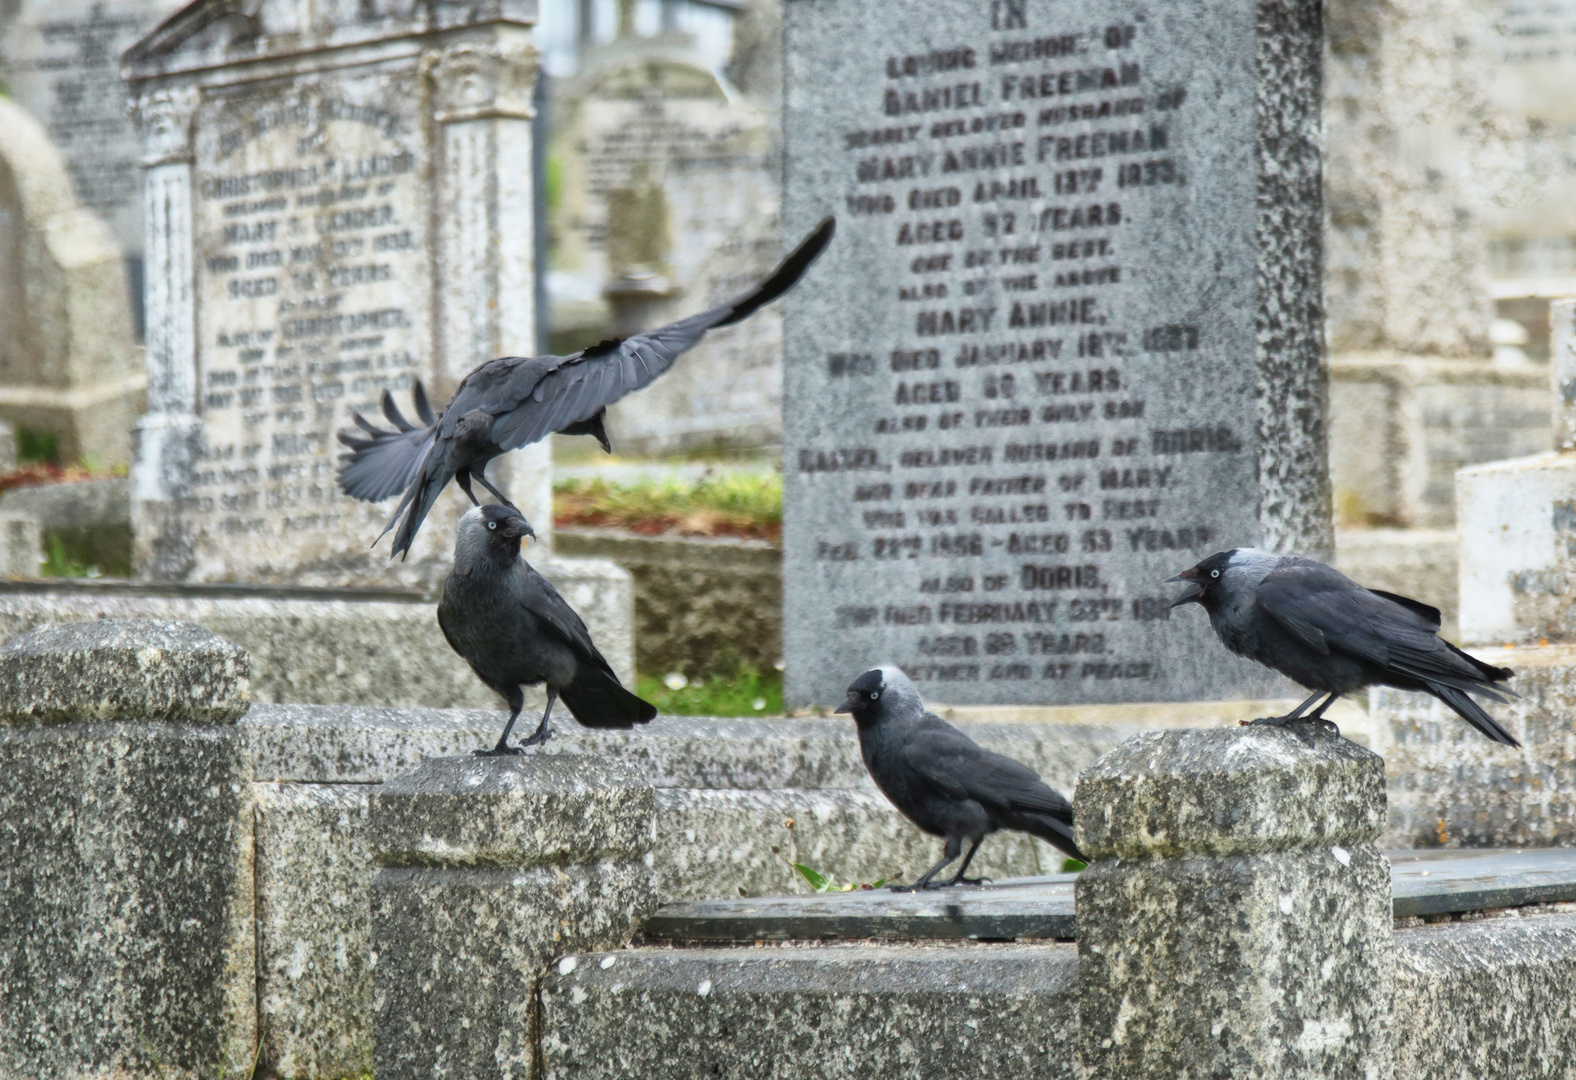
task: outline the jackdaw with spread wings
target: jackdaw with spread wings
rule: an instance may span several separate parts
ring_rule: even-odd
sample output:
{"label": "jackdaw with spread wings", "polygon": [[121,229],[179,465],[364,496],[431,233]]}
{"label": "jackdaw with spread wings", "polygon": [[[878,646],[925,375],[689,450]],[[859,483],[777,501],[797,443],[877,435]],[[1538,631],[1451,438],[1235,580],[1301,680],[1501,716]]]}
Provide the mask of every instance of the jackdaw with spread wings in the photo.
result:
{"label": "jackdaw with spread wings", "polygon": [[[1498,685],[1514,673],[1476,659],[1437,636],[1442,617],[1438,609],[1400,595],[1363,587],[1327,565],[1300,556],[1283,556],[1247,547],[1215,554],[1167,581],[1187,583],[1188,588],[1171,606],[1198,603],[1206,610],[1216,634],[1229,650],[1278,671],[1315,693],[1286,716],[1255,719],[1254,724],[1328,723],[1322,715],[1338,697],[1375,684],[1429,693],[1451,708],[1491,740],[1514,747],[1521,745],[1469,695],[1504,703],[1510,691]],[[1326,698],[1312,713],[1303,714],[1321,695]]]}
{"label": "jackdaw with spread wings", "polygon": [[1075,842],[1072,805],[1025,765],[979,746],[962,732],[927,710],[911,680],[897,667],[887,666],[867,671],[849,686],[845,702],[835,711],[854,715],[864,763],[877,785],[899,811],[925,832],[945,839],[943,857],[911,886],[891,886],[896,891],[913,891],[939,887],[931,880],[961,854],[964,839],[971,843],[961,865],[946,885],[981,883],[964,875],[985,836],[1002,829],[1026,832],[1048,842],[1077,860],[1087,861]]}
{"label": "jackdaw with spread wings", "polygon": [[[555,701],[561,698],[580,725],[593,728],[628,728],[654,719],[658,710],[623,687],[612,668],[596,648],[583,621],[547,580],[521,557],[522,538],[535,535],[526,519],[513,507],[491,504],[468,510],[459,524],[453,569],[446,580],[438,608],[438,622],[451,647],[465,659],[485,684],[507,699],[512,711],[498,743],[487,755],[517,754],[550,738],[550,719]],[[508,746],[509,735],[524,705],[522,686],[546,683],[547,706],[536,731],[517,747]]]}
{"label": "jackdaw with spread wings", "polygon": [[380,428],[355,413],[360,432],[345,431],[338,438],[350,450],[341,456],[339,483],[346,494],[369,503],[405,493],[384,532],[398,524],[392,554],[407,554],[420,525],[450,479],[455,479],[473,503],[472,479],[507,505],[513,504],[483,475],[490,460],[555,433],[592,435],[610,452],[604,421],[606,408],[632,391],[643,388],[670,368],[678,356],[698,343],[707,331],[740,322],[790,289],[830,242],[836,227],[830,216],[757,289],[731,302],[623,340],[609,340],[568,356],[506,357],[485,362],[464,378],[444,412],[435,416],[419,381],[413,388],[414,405],[421,425],[410,423],[385,391],[382,409],[395,430]]}

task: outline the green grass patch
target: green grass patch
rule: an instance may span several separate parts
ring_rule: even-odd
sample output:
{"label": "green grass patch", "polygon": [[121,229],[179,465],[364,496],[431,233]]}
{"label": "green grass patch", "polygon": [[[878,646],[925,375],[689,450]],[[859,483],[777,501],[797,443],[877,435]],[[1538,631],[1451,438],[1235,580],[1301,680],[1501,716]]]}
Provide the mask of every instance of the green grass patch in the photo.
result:
{"label": "green grass patch", "polygon": [[51,465],[59,463],[59,439],[55,432],[36,430],[26,426],[18,425],[15,432],[18,465]]}
{"label": "green grass patch", "polygon": [[779,473],[726,472],[696,480],[644,480],[619,485],[603,480],[561,480],[554,489],[555,524],[561,527],[580,526],[618,528],[649,535],[668,533],[710,536],[736,536],[780,540],[782,516],[782,479]]}
{"label": "green grass patch", "polygon": [[653,704],[664,714],[732,717],[781,716],[783,712],[781,672],[772,671],[761,673],[748,666],[742,665],[731,674],[686,680],[681,677],[642,674],[637,678],[636,693]]}

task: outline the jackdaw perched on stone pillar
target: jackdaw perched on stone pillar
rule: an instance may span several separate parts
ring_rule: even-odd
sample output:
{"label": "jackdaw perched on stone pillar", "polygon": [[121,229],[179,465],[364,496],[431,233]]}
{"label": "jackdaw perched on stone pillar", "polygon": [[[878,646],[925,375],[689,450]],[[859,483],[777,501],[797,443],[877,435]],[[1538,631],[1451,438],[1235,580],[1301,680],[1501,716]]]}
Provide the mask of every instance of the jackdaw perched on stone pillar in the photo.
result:
{"label": "jackdaw perched on stone pillar", "polygon": [[[484,683],[508,700],[512,712],[496,746],[483,755],[517,754],[550,738],[550,718],[555,701],[561,698],[579,723],[590,728],[628,728],[654,719],[657,709],[625,689],[606,660],[595,647],[583,621],[549,583],[521,557],[522,537],[535,535],[527,520],[513,507],[491,504],[468,510],[459,523],[453,569],[445,581],[437,613],[440,626],[451,647],[466,660]],[[548,703],[536,731],[516,748],[508,746],[508,737],[524,705],[522,686],[546,683]]]}
{"label": "jackdaw perched on stone pillar", "polygon": [[589,435],[611,450],[603,424],[607,407],[656,379],[709,331],[740,322],[790,289],[832,240],[836,221],[829,216],[757,288],[734,300],[667,325],[620,340],[609,340],[567,356],[505,357],[486,361],[463,378],[445,410],[435,415],[419,381],[412,390],[420,426],[410,423],[385,391],[381,407],[394,429],[379,428],[357,413],[352,415],[361,432],[341,432],[338,439],[350,450],[341,456],[340,487],[350,497],[373,503],[404,492],[384,532],[398,525],[391,554],[406,554],[422,522],[451,478],[477,504],[470,484],[473,479],[507,506],[512,504],[483,474],[492,459],[555,433]]}
{"label": "jackdaw perched on stone pillar", "polygon": [[[1341,695],[1377,684],[1434,695],[1493,741],[1514,747],[1521,745],[1468,694],[1503,702],[1510,691],[1496,685],[1513,676],[1513,671],[1484,663],[1436,636],[1442,619],[1439,610],[1406,597],[1362,587],[1329,566],[1304,557],[1279,555],[1252,548],[1240,548],[1215,554],[1166,581],[1187,583],[1187,589],[1171,606],[1199,603],[1206,610],[1216,634],[1229,650],[1282,673],[1315,693],[1289,714],[1251,721],[1255,724],[1323,723],[1323,712]],[[1329,695],[1312,713],[1302,714],[1323,695]]]}
{"label": "jackdaw perched on stone pillar", "polygon": [[981,747],[962,732],[928,711],[909,678],[897,667],[887,666],[867,671],[848,687],[846,701],[835,711],[854,715],[863,759],[877,785],[899,811],[926,833],[945,838],[944,856],[911,886],[890,886],[895,892],[936,888],[931,879],[960,855],[965,838],[971,844],[961,866],[946,885],[979,884],[982,879],[967,879],[964,875],[985,836],[1002,829],[1026,832],[1048,842],[1079,861],[1086,861],[1074,839],[1072,805],[1025,765]]}

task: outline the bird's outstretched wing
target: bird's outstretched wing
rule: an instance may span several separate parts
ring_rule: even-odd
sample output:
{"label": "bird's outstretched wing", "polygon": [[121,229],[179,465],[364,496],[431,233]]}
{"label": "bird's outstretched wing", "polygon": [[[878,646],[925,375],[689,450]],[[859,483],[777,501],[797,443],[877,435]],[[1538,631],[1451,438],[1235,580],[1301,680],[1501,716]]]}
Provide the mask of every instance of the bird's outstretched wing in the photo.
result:
{"label": "bird's outstretched wing", "polygon": [[938,719],[910,737],[904,747],[903,756],[909,766],[942,794],[953,799],[971,798],[986,805],[1009,811],[1028,811],[1071,820],[1073,809],[1066,799],[1043,782],[1034,770],[1012,759],[985,749]]}
{"label": "bird's outstretched wing", "polygon": [[1295,560],[1266,575],[1258,589],[1255,602],[1262,611],[1298,639],[1322,652],[1338,651],[1398,677],[1425,685],[1490,739],[1512,746],[1520,744],[1467,695],[1474,694],[1502,703],[1511,692],[1496,683],[1511,676],[1510,671],[1479,661],[1436,636],[1439,625],[1437,610],[1415,601],[1400,602],[1393,597],[1363,588],[1330,567],[1308,560]]}
{"label": "bird's outstretched wing", "polygon": [[341,457],[340,485],[350,496],[374,502],[403,490],[405,494],[388,525],[399,523],[392,554],[407,552],[427,512],[463,462],[448,447],[458,427],[475,414],[489,418],[491,451],[477,461],[527,445],[555,432],[592,435],[610,449],[602,423],[606,408],[628,393],[650,384],[709,331],[741,321],[791,288],[826,247],[835,233],[835,219],[828,217],[782,263],[767,280],[751,292],[731,302],[654,330],[620,340],[611,340],[566,357],[504,357],[481,364],[464,379],[444,412],[433,420],[418,382],[418,409],[428,427],[407,429],[387,394],[383,409],[397,430],[379,429],[357,414],[354,419],[367,437],[348,431],[338,437],[351,451]]}
{"label": "bird's outstretched wing", "polygon": [[551,433],[589,420],[628,393],[645,387],[671,367],[677,357],[698,343],[708,331],[737,323],[789,290],[827,246],[835,232],[835,219],[828,217],[779,266],[770,277],[750,293],[712,309],[621,340],[609,340],[566,358],[526,386],[502,388],[519,393],[512,407],[500,411],[493,427],[493,440],[506,451],[525,446]]}
{"label": "bird's outstretched wing", "polygon": [[342,489],[351,497],[370,502],[380,501],[406,490],[413,479],[432,440],[435,419],[421,382],[416,381],[412,390],[415,409],[424,426],[412,425],[400,411],[388,390],[382,394],[382,410],[394,430],[378,428],[356,413],[353,418],[363,434],[342,430],[337,439],[350,450],[340,457],[342,464],[338,475]]}

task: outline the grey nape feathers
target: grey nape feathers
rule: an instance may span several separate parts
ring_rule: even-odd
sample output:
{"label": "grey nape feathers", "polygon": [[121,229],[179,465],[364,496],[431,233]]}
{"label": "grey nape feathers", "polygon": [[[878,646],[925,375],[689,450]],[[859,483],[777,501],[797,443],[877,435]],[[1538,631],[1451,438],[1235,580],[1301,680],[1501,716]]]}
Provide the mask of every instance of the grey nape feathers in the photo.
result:
{"label": "grey nape feathers", "polygon": [[945,838],[944,856],[911,886],[892,886],[898,892],[938,887],[931,880],[961,854],[964,839],[971,843],[962,863],[947,885],[980,883],[964,876],[984,837],[1001,829],[1026,832],[1054,845],[1075,859],[1086,861],[1074,839],[1072,805],[1027,766],[979,746],[965,734],[928,711],[912,683],[899,668],[888,666],[864,672],[848,689],[846,701],[835,711],[851,713],[855,718],[863,759],[874,781],[896,808],[925,832]]}
{"label": "grey nape feathers", "polygon": [[[1187,589],[1171,606],[1197,603],[1204,607],[1220,640],[1229,650],[1282,673],[1315,693],[1288,715],[1253,721],[1281,725],[1299,722],[1323,722],[1323,712],[1340,696],[1375,684],[1429,693],[1451,708],[1491,740],[1510,746],[1521,745],[1469,695],[1503,702],[1510,691],[1499,685],[1514,672],[1482,662],[1436,636],[1442,619],[1437,609],[1403,596],[1363,587],[1327,565],[1299,556],[1282,556],[1249,547],[1215,554],[1167,581],[1187,583]],[[1317,698],[1329,695],[1311,714],[1302,715]]]}
{"label": "grey nape feathers", "polygon": [[[546,580],[520,556],[522,537],[535,535],[526,519],[512,506],[488,505],[468,510],[459,525],[453,570],[445,581],[437,621],[452,648],[465,659],[485,684],[507,700],[512,713],[495,748],[482,754],[517,754],[550,738],[550,718],[555,701],[561,698],[580,725],[595,728],[628,728],[655,718],[657,709],[626,690],[593,643],[583,621]],[[507,739],[524,705],[522,686],[546,683],[547,706],[535,733],[511,749]]]}

